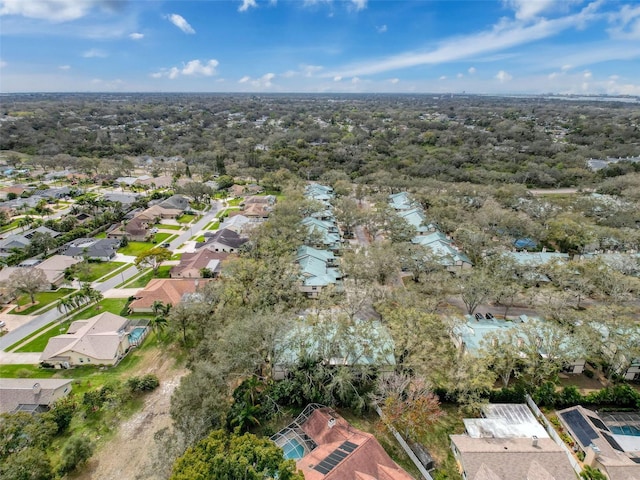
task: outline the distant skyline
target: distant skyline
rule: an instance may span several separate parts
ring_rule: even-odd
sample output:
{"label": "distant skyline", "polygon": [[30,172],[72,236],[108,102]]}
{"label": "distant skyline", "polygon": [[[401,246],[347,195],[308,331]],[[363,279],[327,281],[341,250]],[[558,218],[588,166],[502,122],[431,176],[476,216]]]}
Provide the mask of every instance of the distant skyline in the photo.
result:
{"label": "distant skyline", "polygon": [[0,92],[219,92],[394,93],[583,94],[640,95],[640,2],[635,0],[498,0],[494,1],[330,0],[202,0],[198,1],[114,0],[0,0]]}

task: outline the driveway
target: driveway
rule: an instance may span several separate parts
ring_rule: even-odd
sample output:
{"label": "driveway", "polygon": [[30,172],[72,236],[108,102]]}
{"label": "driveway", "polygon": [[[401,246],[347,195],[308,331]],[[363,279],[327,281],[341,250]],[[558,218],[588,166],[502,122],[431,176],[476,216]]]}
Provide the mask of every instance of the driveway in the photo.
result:
{"label": "driveway", "polygon": [[5,365],[12,364],[16,365],[27,364],[38,364],[40,361],[41,352],[17,353],[8,353],[0,350],[0,364]]}

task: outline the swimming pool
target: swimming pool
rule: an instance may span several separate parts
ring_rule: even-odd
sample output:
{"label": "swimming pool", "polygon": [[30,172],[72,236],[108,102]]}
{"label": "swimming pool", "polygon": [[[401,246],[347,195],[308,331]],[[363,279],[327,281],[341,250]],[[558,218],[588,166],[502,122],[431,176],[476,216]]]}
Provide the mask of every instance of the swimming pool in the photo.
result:
{"label": "swimming pool", "polygon": [[609,429],[615,434],[632,436],[636,436],[640,437],[640,429],[632,425],[624,425],[622,426],[610,426]]}
{"label": "swimming pool", "polygon": [[146,330],[146,327],[135,327],[129,334],[129,339],[130,343],[134,344],[138,344],[143,336]]}
{"label": "swimming pool", "polygon": [[294,438],[290,438],[286,444],[282,447],[284,452],[284,459],[292,459],[297,460],[301,458],[305,455],[304,447]]}

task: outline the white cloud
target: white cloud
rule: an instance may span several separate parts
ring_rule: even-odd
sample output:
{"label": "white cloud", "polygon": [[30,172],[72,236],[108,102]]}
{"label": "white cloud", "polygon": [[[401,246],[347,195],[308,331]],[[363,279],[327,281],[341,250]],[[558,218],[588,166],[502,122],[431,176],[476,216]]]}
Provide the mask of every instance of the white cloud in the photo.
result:
{"label": "white cloud", "polygon": [[400,81],[400,79],[398,78],[393,78],[388,81],[393,84],[398,84]]}
{"label": "white cloud", "polygon": [[69,65],[62,65],[58,67],[61,70],[66,71],[71,69],[71,66]]}
{"label": "white cloud", "polygon": [[594,19],[598,16],[595,12],[599,5],[598,2],[593,2],[578,13],[550,20],[539,19],[530,24],[524,24],[520,21],[503,20],[490,29],[474,34],[446,39],[439,44],[435,49],[427,51],[410,51],[383,58],[376,58],[365,62],[349,65],[337,71],[327,72],[327,76],[333,76],[337,75],[348,76],[367,75],[379,73],[422,65],[449,63],[476,56],[499,51],[551,37],[585,22]]}
{"label": "white cloud", "polygon": [[476,68],[472,66],[468,69],[468,73],[471,75],[475,74],[477,70],[476,69]]}
{"label": "white cloud", "polygon": [[443,75],[439,77],[439,81],[440,80],[442,81],[447,79],[447,76]]}
{"label": "white cloud", "polygon": [[551,81],[552,80],[558,77],[560,75],[556,72],[554,72],[550,74],[549,73],[548,77]]}
{"label": "white cloud", "polygon": [[459,78],[459,79],[464,77],[464,75],[462,73],[458,73],[456,77]]}
{"label": "white cloud", "polygon": [[322,66],[312,65],[302,65],[301,67],[305,77],[310,77],[314,75],[316,73],[322,70],[323,68]]}
{"label": "white cloud", "polygon": [[609,15],[609,22],[613,25],[608,31],[612,38],[623,39],[633,40],[640,39],[640,5],[638,6],[625,5],[617,12]]}
{"label": "white cloud", "polygon": [[180,15],[175,13],[167,16],[166,18],[173,24],[185,33],[188,34],[194,34],[196,33],[192,26],[188,23],[186,19]]}
{"label": "white cloud", "polygon": [[258,4],[257,6],[256,0],[242,0],[242,3],[238,9],[239,12],[245,12],[250,8],[257,8]]}
{"label": "white cloud", "polygon": [[510,74],[503,70],[500,70],[496,76],[495,78],[499,80],[501,84],[509,81],[513,78]]}
{"label": "white cloud", "polygon": [[82,53],[82,57],[87,58],[106,58],[108,55],[108,53],[102,50],[93,48]]}
{"label": "white cloud", "polygon": [[504,4],[509,8],[515,10],[515,17],[522,20],[526,20],[537,17],[541,13],[550,9],[558,4],[557,0],[504,0]]}
{"label": "white cloud", "polygon": [[368,1],[369,0],[351,0],[353,7],[356,11],[359,11],[365,9],[367,5]]}
{"label": "white cloud", "polygon": [[388,28],[386,24],[384,25],[383,25],[376,27],[376,31],[379,33],[383,33],[387,32]]}
{"label": "white cloud", "polygon": [[351,83],[353,84],[357,84],[361,82],[361,79],[360,78],[356,76],[351,79]]}
{"label": "white cloud", "polygon": [[5,61],[0,59],[0,68],[4,68],[8,66],[8,63]]}
{"label": "white cloud", "polygon": [[129,33],[129,38],[133,40],[139,40],[143,38],[144,38],[144,34],[135,32],[130,34]]}
{"label": "white cloud", "polygon": [[88,14],[94,7],[99,6],[108,9],[114,9],[114,3],[109,0],[2,0],[0,3],[0,15],[14,15],[23,16],[29,18],[42,19],[54,22],[64,22],[78,19]]}
{"label": "white cloud", "polygon": [[561,70],[563,71],[567,71],[571,69],[572,67],[572,65],[567,64],[563,64],[565,65],[562,65]]}
{"label": "white cloud", "polygon": [[336,82],[340,82],[342,79],[342,77],[338,75],[339,76],[336,76],[332,79]]}
{"label": "white cloud", "polygon": [[237,83],[243,84],[247,84],[251,85],[254,89],[263,89],[272,87],[273,85],[272,80],[277,76],[273,73],[268,73],[258,78],[253,79],[249,76],[243,76]]}
{"label": "white cloud", "polygon": [[589,71],[587,70],[583,72],[583,75],[585,79],[588,79],[592,77],[592,73]]}
{"label": "white cloud", "polygon": [[180,68],[175,66],[168,69],[161,69],[160,71],[149,74],[153,78],[159,78],[166,77],[170,79],[175,79],[181,76],[192,76],[209,77],[217,74],[216,68],[219,64],[218,60],[212,59],[204,62],[197,59],[189,61]]}
{"label": "white cloud", "polygon": [[614,74],[615,75],[611,75],[610,74],[609,79],[613,81],[617,81],[620,77],[619,76]]}

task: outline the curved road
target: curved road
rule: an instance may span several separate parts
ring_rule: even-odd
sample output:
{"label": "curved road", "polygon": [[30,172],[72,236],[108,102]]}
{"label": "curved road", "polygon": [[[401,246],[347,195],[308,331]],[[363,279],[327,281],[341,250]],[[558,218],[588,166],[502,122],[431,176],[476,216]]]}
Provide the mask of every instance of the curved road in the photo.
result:
{"label": "curved road", "polygon": [[[0,350],[3,350],[26,337],[46,325],[64,316],[57,308],[53,308],[36,317],[29,322],[16,328],[0,338]],[[209,223],[214,220],[216,214],[221,207],[221,202],[214,201],[210,210],[197,222],[191,226],[188,230],[172,241],[171,240],[169,249],[174,250],[195,235]],[[94,283],[93,287],[103,293],[126,281],[136,275],[140,271],[134,265],[119,274],[101,283]]]}

